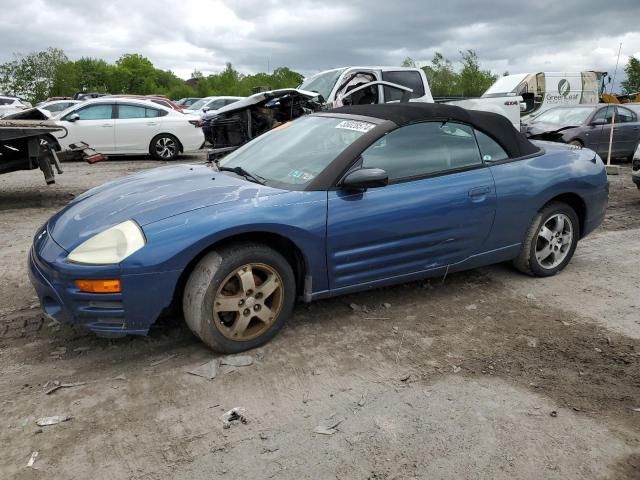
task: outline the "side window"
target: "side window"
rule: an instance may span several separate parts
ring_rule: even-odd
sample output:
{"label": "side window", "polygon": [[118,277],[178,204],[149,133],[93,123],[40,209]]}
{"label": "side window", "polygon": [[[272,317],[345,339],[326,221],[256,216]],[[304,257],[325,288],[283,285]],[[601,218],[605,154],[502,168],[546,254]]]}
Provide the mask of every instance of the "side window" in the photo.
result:
{"label": "side window", "polygon": [[482,163],[472,129],[466,125],[453,122],[426,122],[403,127],[391,132],[374,143],[362,155],[364,168],[382,168],[387,172],[390,181],[422,176],[457,169],[481,165]]}
{"label": "side window", "polygon": [[119,113],[118,118],[122,119],[126,119],[145,118],[146,114],[145,113],[145,107],[130,105],[120,104],[118,108]]}
{"label": "side window", "polygon": [[509,157],[501,146],[497,142],[487,135],[475,129],[475,134],[483,161],[492,162],[508,159]]}
{"label": "side window", "polygon": [[206,106],[211,110],[216,110],[221,108],[226,105],[225,104],[225,100],[221,99],[220,100],[216,100],[208,103]]}
{"label": "side window", "polygon": [[[413,91],[410,98],[416,98],[424,96],[425,92],[422,78],[419,72],[415,71],[386,71],[382,73],[382,79],[386,81],[404,86],[412,89]],[[402,92],[396,89],[384,87],[385,102],[402,100]]]}
{"label": "side window", "polygon": [[77,113],[80,120],[104,120],[112,118],[112,104],[99,104],[97,105],[92,105],[81,109],[72,113]]}
{"label": "side window", "polygon": [[601,109],[597,111],[595,115],[593,116],[592,121],[600,119],[605,119],[607,124],[611,123],[614,110],[615,106],[608,106],[606,107]]}
{"label": "side window", "polygon": [[145,108],[145,113],[147,118],[153,118],[162,116],[167,113],[167,112],[155,109],[156,108]]}
{"label": "side window", "polygon": [[621,107],[617,107],[616,118],[616,123],[624,123],[633,122],[634,120],[634,114],[629,110],[625,108]]}
{"label": "side window", "polygon": [[229,105],[238,101],[238,99],[229,99],[225,100],[225,105]]}

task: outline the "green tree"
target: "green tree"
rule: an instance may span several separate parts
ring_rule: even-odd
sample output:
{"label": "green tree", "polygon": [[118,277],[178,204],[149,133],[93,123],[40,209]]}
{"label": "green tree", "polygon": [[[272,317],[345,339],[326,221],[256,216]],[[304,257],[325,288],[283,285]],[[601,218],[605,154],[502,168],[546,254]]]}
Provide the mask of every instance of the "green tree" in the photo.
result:
{"label": "green tree", "polygon": [[69,60],[61,49],[51,48],[46,50],[32,53],[26,55],[16,54],[14,60],[0,66],[0,88],[8,93],[24,97],[35,103],[46,99],[53,85],[57,69]]}
{"label": "green tree", "polygon": [[488,70],[482,70],[480,66],[476,52],[472,50],[460,51],[462,59],[462,68],[458,76],[458,82],[461,95],[465,96],[474,97],[482,95],[495,81],[497,77]]}
{"label": "green tree", "polygon": [[632,56],[631,56],[627,64],[624,69],[627,77],[624,81],[621,82],[622,89],[624,94],[630,94],[640,92],[640,60]]}
{"label": "green tree", "polygon": [[127,93],[134,94],[148,94],[153,93],[157,89],[156,78],[156,71],[151,61],[142,55],[136,54],[124,54],[115,62],[118,69],[125,73],[120,76],[120,81],[124,80],[128,83],[123,87]]}
{"label": "green tree", "polygon": [[458,75],[454,70],[451,61],[445,58],[442,53],[436,52],[432,60],[430,65],[422,67],[426,75],[433,96],[442,97],[447,97],[460,95],[458,87]]}

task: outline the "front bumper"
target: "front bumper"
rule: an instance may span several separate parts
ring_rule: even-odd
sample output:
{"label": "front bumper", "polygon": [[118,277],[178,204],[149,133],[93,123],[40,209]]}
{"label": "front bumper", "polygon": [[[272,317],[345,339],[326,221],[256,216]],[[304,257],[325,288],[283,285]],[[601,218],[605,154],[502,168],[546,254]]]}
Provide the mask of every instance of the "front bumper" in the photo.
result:
{"label": "front bumper", "polygon": [[73,282],[77,279],[94,278],[116,278],[111,274],[103,276],[99,267],[91,271],[92,267],[69,264],[65,261],[67,253],[50,238],[45,232],[44,237],[36,240],[29,253],[28,270],[30,280],[35,289],[43,311],[47,317],[66,323],[84,327],[102,336],[147,335],[150,327],[172,302],[173,294],[180,272],[168,272],[149,274],[127,275],[119,275],[123,292],[114,294],[93,294],[79,291]]}

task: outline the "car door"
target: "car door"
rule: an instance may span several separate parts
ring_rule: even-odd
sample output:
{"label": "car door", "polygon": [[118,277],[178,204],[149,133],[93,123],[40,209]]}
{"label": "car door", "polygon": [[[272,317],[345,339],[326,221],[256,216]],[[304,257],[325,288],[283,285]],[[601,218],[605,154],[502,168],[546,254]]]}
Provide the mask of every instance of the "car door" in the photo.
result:
{"label": "car door", "polygon": [[640,124],[635,113],[625,107],[617,106],[616,109],[614,141],[619,144],[619,154],[626,157],[631,157],[634,152],[640,136]]}
{"label": "car door", "polygon": [[87,143],[92,148],[101,153],[110,154],[115,153],[114,116],[114,109],[115,105],[112,103],[93,103],[81,107],[66,114],[61,120],[60,124],[64,126],[68,132],[67,134],[55,134],[60,139],[60,143],[67,146],[72,143],[83,142]]}
{"label": "car door", "polygon": [[117,117],[115,121],[115,133],[116,151],[120,154],[131,154],[148,153],[151,141],[156,134],[160,133],[160,110],[149,106],[130,103],[120,103],[117,107]]}
{"label": "car door", "polygon": [[472,129],[466,125],[450,122],[426,122],[406,126],[393,131],[377,141],[362,153],[362,168],[383,168],[389,175],[389,185],[360,192],[337,190],[328,192],[327,254],[330,288],[339,290],[362,284],[378,284],[430,270],[443,269],[480,251],[491,230],[496,204],[495,188],[492,175],[481,159]]}
{"label": "car door", "polygon": [[[589,122],[590,125],[585,133],[585,147],[589,148],[597,152],[602,158],[606,160],[609,149],[609,143],[612,127],[613,116],[616,109],[616,105],[609,105],[601,108],[595,112]],[[624,150],[621,142],[619,141],[622,130],[616,118],[616,122],[613,129],[612,156],[615,157],[623,154]],[[605,124],[599,124],[596,122],[604,120]]]}
{"label": "car door", "polygon": [[380,95],[381,91],[378,85],[374,85],[369,89],[360,90],[357,94],[350,95],[351,91],[372,82],[380,80],[378,72],[370,70],[354,70],[344,73],[336,83],[332,105],[334,108],[342,106],[346,104],[354,105],[363,104],[374,104],[379,103]]}

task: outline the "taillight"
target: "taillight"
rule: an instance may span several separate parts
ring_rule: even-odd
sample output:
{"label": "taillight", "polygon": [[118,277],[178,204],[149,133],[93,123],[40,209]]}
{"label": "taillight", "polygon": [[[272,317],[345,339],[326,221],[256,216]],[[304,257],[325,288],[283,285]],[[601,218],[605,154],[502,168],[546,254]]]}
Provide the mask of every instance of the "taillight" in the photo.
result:
{"label": "taillight", "polygon": [[200,120],[189,120],[189,123],[193,125],[195,128],[199,128],[202,127],[202,121]]}

